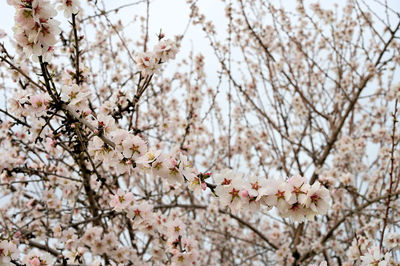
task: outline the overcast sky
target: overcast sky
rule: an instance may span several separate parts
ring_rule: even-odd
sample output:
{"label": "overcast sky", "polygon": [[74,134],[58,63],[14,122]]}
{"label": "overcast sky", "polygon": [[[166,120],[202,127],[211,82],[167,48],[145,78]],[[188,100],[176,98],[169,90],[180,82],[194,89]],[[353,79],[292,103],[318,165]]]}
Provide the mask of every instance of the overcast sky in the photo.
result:
{"label": "overcast sky", "polygon": [[[149,35],[152,41],[156,41],[156,34],[161,29],[170,37],[177,35],[182,34],[188,22],[189,9],[186,0],[151,0],[150,15],[150,24]],[[212,20],[216,26],[218,34],[222,34],[225,32],[226,24],[224,13],[224,6],[221,0],[198,0],[201,12],[206,14],[208,20]],[[182,48],[188,50],[194,49],[195,53],[201,52],[207,56],[208,53],[212,53],[211,49],[207,48],[208,44],[200,28],[191,26],[186,36]],[[12,28],[14,21],[13,17],[15,12],[13,7],[8,5],[6,0],[0,0],[0,29],[2,29],[12,37]],[[138,14],[145,15],[145,4],[140,4],[123,9],[116,15],[112,17],[113,22],[117,18],[121,19],[124,24],[128,24],[132,19],[134,14]],[[103,0],[108,10],[129,3],[137,2],[139,0]],[[319,1],[305,0],[306,5],[313,2],[320,2],[324,7],[332,6],[335,2],[339,3],[339,6],[343,6],[346,0],[328,1]],[[296,0],[271,0],[271,2],[283,5],[289,9],[293,8]],[[381,13],[384,11],[376,4],[377,0],[362,0],[372,6],[374,12]],[[393,9],[400,12],[400,0],[386,0]],[[68,27],[67,20],[60,13],[58,19],[62,21],[63,29]],[[83,16],[91,15],[93,11],[85,8]]]}
{"label": "overcast sky", "polygon": [[[188,21],[189,9],[186,0],[151,0],[150,15],[150,24],[149,35],[152,41],[156,41],[156,34],[161,28],[167,36],[179,35],[183,33]],[[225,34],[226,23],[224,13],[224,6],[221,0],[198,0],[201,12],[206,14],[208,20],[212,20],[216,26],[218,34]],[[193,49],[196,53],[200,51],[207,56],[208,53],[212,53],[211,49],[207,48],[208,44],[200,28],[191,26],[185,38],[182,49],[190,50]],[[0,29],[2,29],[12,37],[12,28],[14,21],[13,17],[15,12],[13,7],[9,6],[6,0],[0,0]],[[132,19],[134,14],[138,14],[145,15],[145,4],[140,4],[123,9],[116,15],[112,17],[113,22],[117,18],[121,19],[124,24],[128,24]],[[139,1],[137,0],[103,0],[107,9]],[[317,1],[309,0],[305,0],[306,5],[315,2],[319,2],[326,7],[331,6],[336,2],[342,7],[347,0],[339,0],[335,1],[329,0]],[[296,0],[271,0],[272,3],[276,3],[282,5],[289,9],[293,8]],[[362,0],[371,6],[378,14],[383,12],[382,8],[376,4],[377,0]],[[400,0],[379,0],[382,1],[387,1],[389,5],[395,10],[400,12]],[[60,13],[58,19],[62,21],[63,28],[68,28],[67,20]],[[91,15],[93,11],[84,8],[84,16]],[[80,1],[85,3],[86,1]]]}

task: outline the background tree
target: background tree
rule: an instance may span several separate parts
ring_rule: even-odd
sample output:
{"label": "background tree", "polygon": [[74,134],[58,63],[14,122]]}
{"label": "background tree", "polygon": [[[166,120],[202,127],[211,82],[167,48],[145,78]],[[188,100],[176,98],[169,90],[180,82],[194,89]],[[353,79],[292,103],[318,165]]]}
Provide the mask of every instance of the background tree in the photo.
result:
{"label": "background tree", "polygon": [[[5,42],[1,46],[2,86],[5,98],[0,127],[0,163],[2,204],[0,226],[0,262],[5,265],[91,264],[96,265],[267,265],[271,264],[290,265],[385,265],[399,263],[399,185],[400,177],[397,123],[400,88],[398,83],[400,11],[386,1],[350,1],[327,10],[316,3],[297,1],[294,7],[285,9],[271,1],[257,0],[221,1],[225,8],[225,28],[217,27],[197,1],[187,0],[190,14],[185,32],[175,37],[150,31],[151,4],[149,0],[139,1],[109,8],[101,1],[7,0],[15,9],[14,37],[0,33]],[[194,29],[192,25],[200,28],[214,54],[205,54],[184,47],[187,33]],[[120,11],[142,7],[145,15],[133,16],[130,21],[118,20]],[[132,35],[131,24],[141,35]],[[56,7],[65,17],[57,16]]]}

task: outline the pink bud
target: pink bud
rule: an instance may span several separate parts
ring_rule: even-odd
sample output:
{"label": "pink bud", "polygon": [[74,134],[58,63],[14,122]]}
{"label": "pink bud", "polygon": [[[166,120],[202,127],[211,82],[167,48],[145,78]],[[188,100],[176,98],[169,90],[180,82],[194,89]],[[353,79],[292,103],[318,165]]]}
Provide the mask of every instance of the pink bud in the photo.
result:
{"label": "pink bud", "polygon": [[78,250],[79,255],[82,256],[85,252],[85,248],[81,247],[79,247]]}
{"label": "pink bud", "polygon": [[35,266],[40,266],[41,262],[40,261],[37,257],[34,258],[29,260],[30,265]]}
{"label": "pink bud", "polygon": [[245,198],[245,197],[249,197],[247,196],[249,195],[247,190],[243,190],[242,192],[241,190],[241,196]]}
{"label": "pink bud", "polygon": [[17,231],[14,235],[14,237],[19,238],[20,237],[22,233],[19,231]]}
{"label": "pink bud", "polygon": [[174,255],[177,255],[179,252],[180,251],[176,249],[172,249],[171,253]]}
{"label": "pink bud", "polygon": [[35,201],[35,199],[31,199],[31,201],[30,199],[26,205],[27,207],[31,207]]}
{"label": "pink bud", "polygon": [[172,165],[175,166],[177,165],[177,161],[173,158],[170,159],[172,160],[170,160]]}

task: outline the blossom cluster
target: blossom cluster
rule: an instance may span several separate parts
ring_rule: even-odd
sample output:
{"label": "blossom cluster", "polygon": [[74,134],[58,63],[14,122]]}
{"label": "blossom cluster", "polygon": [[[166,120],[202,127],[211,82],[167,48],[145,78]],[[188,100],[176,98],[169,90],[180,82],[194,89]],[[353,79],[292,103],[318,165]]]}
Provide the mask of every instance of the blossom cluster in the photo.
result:
{"label": "blossom cluster", "polygon": [[156,247],[152,249],[153,260],[161,260],[166,252],[172,254],[172,265],[195,265],[198,258],[197,245],[195,240],[186,237],[186,225],[179,217],[167,216],[160,213],[153,212],[153,206],[144,201],[136,201],[132,192],[125,192],[120,188],[115,195],[111,196],[110,206],[116,211],[123,211],[132,223],[132,229],[137,230],[152,235],[159,234],[167,246],[164,250]]}
{"label": "blossom cluster", "polygon": [[17,260],[19,257],[19,251],[17,247],[13,242],[5,240],[1,240],[0,243],[0,264],[3,265],[9,265],[11,260]]}
{"label": "blossom cluster", "polygon": [[41,252],[37,250],[32,250],[27,254],[26,254],[23,261],[26,265],[33,266],[50,265],[54,264],[55,260],[50,254],[45,252]]}
{"label": "blossom cluster", "polygon": [[120,174],[128,173],[131,174],[135,171],[144,171],[149,173],[154,177],[159,176],[170,185],[182,184],[186,180],[193,180],[196,176],[195,171],[187,161],[187,157],[182,154],[175,156],[165,154],[158,150],[148,147],[147,143],[140,137],[129,132],[129,131],[117,128],[114,120],[111,115],[99,114],[96,120],[98,128],[109,137],[115,144],[115,150],[101,140],[100,137],[94,136],[89,143],[88,150],[91,155],[99,161],[103,161],[104,165],[113,169]]}
{"label": "blossom cluster", "polygon": [[9,100],[10,106],[11,111],[18,116],[28,116],[34,114],[34,116],[39,117],[44,114],[49,106],[50,100],[51,100],[50,96],[46,93],[41,93],[33,95],[25,91],[18,94],[14,97]]}
{"label": "blossom cluster", "polygon": [[362,256],[360,257],[362,266],[376,265],[381,266],[391,265],[391,257],[389,252],[385,253],[382,253],[378,246],[374,246],[370,248],[369,247],[368,252],[367,252]]}
{"label": "blossom cluster", "polygon": [[80,0],[58,0],[59,4],[58,6],[58,10],[63,11],[65,17],[67,18],[71,17],[72,14],[77,14],[80,10]]}
{"label": "blossom cluster", "polygon": [[378,221],[374,221],[366,224],[362,227],[358,229],[355,238],[352,240],[350,248],[346,250],[346,254],[349,259],[353,264],[360,265],[380,265],[378,266],[394,265],[393,259],[391,255],[392,252],[396,252],[400,247],[400,234],[397,232],[390,232],[386,233],[383,240],[384,246],[380,247],[375,243],[376,237],[376,229],[379,229],[380,225]]}
{"label": "blossom cluster", "polygon": [[171,59],[174,59],[178,51],[178,48],[176,43],[169,39],[164,40],[161,38],[158,43],[154,48],[153,51],[145,52],[138,53],[135,58],[137,70],[140,71],[143,76],[149,76],[157,72],[160,68],[162,63],[164,63]]}
{"label": "blossom cluster", "polygon": [[331,199],[328,190],[318,182],[311,185],[307,184],[305,178],[299,175],[293,176],[287,180],[279,179],[278,180],[270,179],[250,178],[247,182],[239,175],[230,170],[225,170],[220,173],[215,175],[214,178],[217,185],[215,191],[222,206],[228,206],[235,212],[248,209],[254,211],[260,208],[260,204],[267,206],[268,208],[277,207],[279,214],[283,217],[289,217],[295,221],[303,221],[307,219],[311,220],[316,214],[326,214],[329,208]]}
{"label": "blossom cluster", "polygon": [[391,249],[395,250],[400,249],[400,233],[396,232],[391,232],[387,234],[385,238],[385,244],[387,249]]}
{"label": "blossom cluster", "polygon": [[75,84],[70,85],[66,84],[68,85],[64,85],[61,89],[61,100],[65,102],[72,107],[77,111],[79,111],[87,115],[91,112],[87,105],[87,100],[90,99],[91,95],[90,89],[88,88],[86,84],[84,84],[80,86]]}
{"label": "blossom cluster", "polygon": [[[260,203],[270,208],[276,207],[282,217],[289,217],[296,221],[310,220],[317,214],[326,214],[330,205],[330,195],[328,190],[318,182],[309,185],[304,177],[297,175],[293,176],[286,181],[282,179],[278,180],[266,180],[254,177],[246,179],[232,170],[226,169],[214,175],[215,186],[215,193],[222,207],[229,207],[234,213],[244,210],[256,211],[260,209]],[[97,160],[102,161],[105,165],[114,169],[120,174],[127,173],[131,174],[139,169],[148,172],[154,177],[159,177],[169,185],[188,183],[188,188],[198,194],[207,188],[206,180],[211,174],[203,174],[194,169],[182,153],[174,156],[165,154],[158,150],[152,148],[148,149],[146,142],[138,136],[132,134],[125,130],[117,128],[113,118],[108,115],[100,114],[97,118],[97,124],[104,134],[109,135],[116,145],[114,150],[96,135],[89,143],[88,152]],[[113,206],[117,211],[129,207],[122,202]],[[125,210],[128,214],[132,211]]]}
{"label": "blossom cluster", "polygon": [[14,36],[19,45],[23,47],[23,51],[27,57],[34,55],[34,60],[38,56],[42,56],[44,61],[48,61],[56,43],[57,43],[57,37],[60,32],[59,22],[53,18],[56,16],[57,12],[49,1],[45,0],[7,0],[7,2],[15,7],[16,11],[15,17]]}
{"label": "blossom cluster", "polygon": [[[191,12],[189,22],[200,25],[216,55],[218,82],[210,78],[210,59],[194,51],[177,63],[177,72],[161,71],[163,65],[176,56],[180,41],[187,42],[186,38],[167,39],[160,33],[154,49],[148,49],[149,39],[131,35],[123,20],[114,21],[129,4],[110,9],[111,2],[104,6],[96,1],[87,1],[84,5],[91,15],[76,19],[81,12],[79,0],[7,0],[17,9],[15,31],[18,45],[15,57],[0,44],[5,95],[8,103],[0,115],[0,188],[3,199],[0,217],[0,264],[49,265],[55,264],[120,265],[293,265],[394,265],[400,248],[400,236],[397,232],[399,183],[398,122],[396,118],[400,89],[391,73],[399,61],[399,27],[387,26],[383,32],[367,29],[374,24],[368,11],[349,1],[340,19],[339,12],[322,9],[318,4],[305,9],[303,1],[297,1],[297,12],[287,12],[271,3],[266,10],[258,1],[230,1],[226,6],[229,38],[225,40],[220,27],[201,13],[195,0],[188,0]],[[69,29],[60,35],[54,7],[72,19]],[[144,34],[148,33],[148,18],[139,14],[132,21],[140,20]],[[60,55],[47,62],[58,38],[61,42]],[[32,64],[23,54],[36,58],[41,55],[48,64]],[[370,143],[380,152],[370,155]],[[377,84],[376,94],[368,87]],[[0,38],[6,37],[0,28]]]}

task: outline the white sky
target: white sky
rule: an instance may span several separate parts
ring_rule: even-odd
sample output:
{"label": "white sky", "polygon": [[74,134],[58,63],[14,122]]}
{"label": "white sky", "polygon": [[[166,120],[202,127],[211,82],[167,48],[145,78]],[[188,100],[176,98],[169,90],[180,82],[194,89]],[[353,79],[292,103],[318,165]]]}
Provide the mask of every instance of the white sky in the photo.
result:
{"label": "white sky", "polygon": [[[189,9],[186,0],[151,0],[149,30],[150,41],[155,41],[157,34],[161,28],[167,37],[172,37],[183,33],[188,21]],[[198,4],[202,13],[206,14],[208,20],[212,20],[216,26],[219,37],[225,34],[226,22],[224,13],[224,4],[219,0],[198,0]],[[193,49],[194,53],[202,52],[206,58],[213,53],[200,27],[191,25],[189,30],[182,44],[182,53],[185,53]],[[14,8],[7,4],[7,0],[0,0],[0,29],[3,29],[9,36],[13,35],[12,28],[14,21]],[[134,14],[138,14],[145,15],[145,4],[141,4],[122,9],[118,14],[111,17],[114,22],[118,17],[125,25],[132,20]],[[137,2],[139,0],[103,0],[108,10],[129,3]],[[307,5],[314,2],[320,2],[322,6],[327,7],[331,6],[336,2],[342,7],[347,0],[304,0]],[[284,6],[285,8],[292,9],[296,1],[294,0],[269,0],[273,3],[276,3]],[[376,2],[377,0],[361,0],[370,5],[376,13],[383,14],[382,9]],[[386,0],[393,9],[400,12],[400,0]],[[62,25],[64,29],[68,27],[67,21],[61,13],[57,18],[62,21]],[[212,63],[211,66],[210,72],[215,74],[217,65]],[[91,15],[93,11],[84,10],[84,16]],[[137,32],[132,31],[133,40],[139,37]],[[87,0],[81,0],[83,4]],[[58,1],[51,0],[53,3]],[[232,0],[233,3],[238,0]],[[97,1],[101,4],[101,0]]]}

